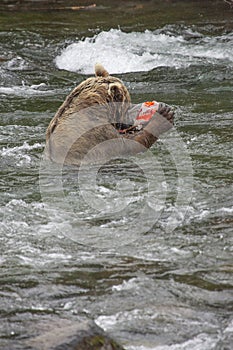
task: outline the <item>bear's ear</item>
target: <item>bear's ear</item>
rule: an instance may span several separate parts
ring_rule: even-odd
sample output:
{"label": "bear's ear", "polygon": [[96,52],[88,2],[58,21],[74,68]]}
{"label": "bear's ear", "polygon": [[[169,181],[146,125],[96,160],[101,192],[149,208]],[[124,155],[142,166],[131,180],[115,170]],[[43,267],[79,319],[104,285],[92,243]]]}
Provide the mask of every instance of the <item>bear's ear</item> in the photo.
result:
{"label": "bear's ear", "polygon": [[96,77],[108,77],[109,75],[108,71],[100,64],[98,62],[95,66],[95,73]]}
{"label": "bear's ear", "polygon": [[113,101],[118,102],[122,102],[123,100],[123,93],[124,93],[122,88],[122,84],[118,83],[120,82],[117,82],[109,84],[108,93],[108,94],[112,99]]}

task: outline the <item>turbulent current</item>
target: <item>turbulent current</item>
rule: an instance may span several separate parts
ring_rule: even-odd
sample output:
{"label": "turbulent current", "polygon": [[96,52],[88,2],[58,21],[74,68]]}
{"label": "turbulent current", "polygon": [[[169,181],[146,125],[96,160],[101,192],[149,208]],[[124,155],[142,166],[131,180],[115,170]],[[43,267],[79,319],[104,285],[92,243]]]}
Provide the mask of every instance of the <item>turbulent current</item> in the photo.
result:
{"label": "turbulent current", "polygon": [[[196,9],[184,20],[179,7],[180,18],[169,18],[169,24],[164,24],[162,18],[149,22],[148,18],[154,13],[146,9],[127,25],[125,17],[115,9],[119,27],[107,15],[109,8],[101,8],[90,12],[53,13],[51,18],[46,13],[5,13],[0,15],[0,192],[0,243],[0,346],[2,350],[26,349],[26,341],[45,330],[46,326],[60,319],[91,319],[121,342],[127,350],[210,350],[231,349],[233,341],[233,233],[233,159],[232,155],[233,141],[233,24],[228,7],[224,7],[228,14],[226,19],[213,12],[208,18],[208,10]],[[47,164],[43,158],[46,127],[67,94],[80,82],[92,74],[96,62],[102,63],[111,74],[115,74],[123,80],[130,92],[133,104],[151,100],[163,101],[173,106],[176,112],[175,127],[146,153],[131,158],[111,159],[97,167],[84,167],[78,172],[75,167],[61,167]],[[198,20],[193,14],[196,10],[199,15]]]}
{"label": "turbulent current", "polygon": [[55,60],[57,66],[61,69],[88,74],[93,74],[93,67],[96,62],[101,62],[113,73],[122,73],[142,71],[147,71],[159,67],[166,67],[185,68],[191,65],[201,65],[205,59],[208,63],[224,63],[232,67],[233,63],[232,51],[233,35],[231,34],[212,37],[213,36],[205,36],[191,29],[185,29],[179,35],[172,26],[165,29],[158,29],[154,31],[134,32],[126,33],[119,29],[112,29],[109,31],[100,32],[93,37],[89,37],[67,46]]}

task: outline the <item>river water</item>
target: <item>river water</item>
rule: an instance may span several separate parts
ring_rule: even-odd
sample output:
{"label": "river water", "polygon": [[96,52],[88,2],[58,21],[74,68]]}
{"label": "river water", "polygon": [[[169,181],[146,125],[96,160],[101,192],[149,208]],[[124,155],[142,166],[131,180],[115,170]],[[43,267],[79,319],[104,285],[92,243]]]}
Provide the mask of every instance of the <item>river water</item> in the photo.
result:
{"label": "river water", "polygon": [[[124,7],[108,1],[88,11],[26,12],[1,12],[0,17],[0,102],[0,192],[1,239],[0,272],[0,348],[5,350],[26,349],[28,340],[44,331],[59,320],[92,319],[124,345],[127,350],[232,349],[233,337],[233,202],[232,198],[233,190],[233,12],[226,3],[214,4],[210,1],[150,2],[128,2]],[[112,160],[96,169],[92,167],[83,169],[79,177],[75,168],[47,168],[43,160],[46,127],[67,94],[81,81],[93,73],[93,64],[102,62],[108,70],[122,79],[130,91],[133,103],[155,99],[173,105],[176,111],[175,128],[161,139],[148,153],[133,158]]]}

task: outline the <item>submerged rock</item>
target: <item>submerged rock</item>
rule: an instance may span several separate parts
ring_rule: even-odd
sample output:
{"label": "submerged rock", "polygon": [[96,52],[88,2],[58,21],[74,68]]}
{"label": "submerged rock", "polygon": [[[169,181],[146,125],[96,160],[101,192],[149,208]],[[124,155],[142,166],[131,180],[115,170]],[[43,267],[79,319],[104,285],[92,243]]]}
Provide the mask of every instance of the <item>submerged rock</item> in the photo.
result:
{"label": "submerged rock", "polygon": [[98,350],[124,350],[124,348],[111,338],[99,327],[95,323],[91,321],[83,321],[76,323],[68,324],[68,326],[66,321],[64,326],[55,324],[57,325],[53,329],[43,334],[36,337],[27,344],[31,350]]}

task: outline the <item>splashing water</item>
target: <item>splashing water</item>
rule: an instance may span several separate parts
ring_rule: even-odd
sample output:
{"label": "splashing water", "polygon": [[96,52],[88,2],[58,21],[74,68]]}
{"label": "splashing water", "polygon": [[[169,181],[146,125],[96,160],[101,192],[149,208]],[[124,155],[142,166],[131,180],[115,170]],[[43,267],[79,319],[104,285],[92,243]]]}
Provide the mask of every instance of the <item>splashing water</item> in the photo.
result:
{"label": "splashing water", "polygon": [[[232,47],[233,36],[229,36],[225,42],[223,36],[214,38],[208,37],[203,38],[200,34],[189,33],[189,36],[168,33],[166,34],[159,31],[151,31],[126,33],[118,29],[112,29],[109,31],[104,31],[90,38],[89,37],[69,45],[56,57],[55,62],[58,68],[81,73],[88,74],[93,73],[93,67],[96,62],[101,62],[112,73],[122,73],[151,70],[157,67],[167,66],[168,67],[184,68],[194,64],[202,63],[204,58],[212,62],[224,61],[233,64]],[[193,35],[193,40],[189,38]]]}

